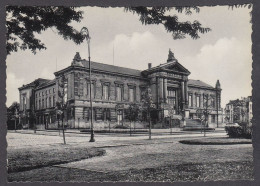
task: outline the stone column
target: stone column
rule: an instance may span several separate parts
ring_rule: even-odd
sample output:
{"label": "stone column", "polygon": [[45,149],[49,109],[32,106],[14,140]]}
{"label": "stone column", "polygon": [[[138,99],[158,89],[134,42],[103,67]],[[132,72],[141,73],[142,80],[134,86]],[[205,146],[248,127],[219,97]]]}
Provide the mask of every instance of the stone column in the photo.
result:
{"label": "stone column", "polygon": [[185,92],[185,104],[188,105],[188,90],[187,81],[184,82]]}
{"label": "stone column", "polygon": [[176,114],[179,114],[178,105],[178,99],[179,95],[178,94],[178,90],[176,90],[176,98],[175,96],[176,101],[175,99],[176,105],[175,103],[176,108],[175,111],[176,109]]}
{"label": "stone column", "polygon": [[165,104],[167,101],[167,79],[165,78],[163,80],[164,90],[164,94],[163,95]]}
{"label": "stone column", "polygon": [[163,97],[164,99],[163,94],[163,79],[161,78],[159,78],[159,90],[160,88],[159,93],[159,101],[162,102],[163,102]]}
{"label": "stone column", "polygon": [[182,96],[181,100],[182,104],[182,108],[184,111],[185,99],[185,92],[184,81],[182,81],[181,84],[181,88]]}

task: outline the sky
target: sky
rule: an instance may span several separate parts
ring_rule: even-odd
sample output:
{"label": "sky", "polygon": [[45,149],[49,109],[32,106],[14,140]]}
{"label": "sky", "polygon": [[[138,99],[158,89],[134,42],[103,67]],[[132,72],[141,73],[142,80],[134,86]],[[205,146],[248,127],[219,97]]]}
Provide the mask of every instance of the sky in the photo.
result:
{"label": "sky", "polygon": [[[251,95],[251,75],[252,67],[251,40],[252,26],[250,22],[250,13],[251,9],[245,8],[236,8],[232,10],[225,6],[213,6],[211,7],[200,7],[200,12],[189,15],[179,14],[174,11],[168,13],[178,15],[180,21],[191,21],[198,20],[204,27],[208,27],[213,30],[205,34],[201,34],[199,39],[193,40],[188,36],[184,39],[174,40],[171,34],[166,31],[162,25],[143,25],[139,20],[138,15],[127,12],[120,8],[80,7],[83,12],[83,20],[79,23],[73,21],[72,25],[79,30],[84,26],[88,28],[91,36],[91,60],[98,62],[141,70],[148,69],[148,62],[155,66],[166,62],[170,48],[180,64],[181,64],[191,72],[189,78],[203,81],[214,86],[219,78],[222,90],[222,108],[231,100],[249,96]],[[18,88],[25,84],[29,83],[38,78],[42,78],[53,79],[55,71],[68,67],[71,63],[76,52],[79,52],[82,58],[88,59],[87,42],[77,45],[73,41],[65,40],[53,29],[49,29],[35,36],[44,42],[47,49],[39,51],[34,55],[30,50],[19,51],[7,56],[6,62],[7,66],[7,100],[6,105],[9,106],[15,101],[19,101],[19,93]]]}

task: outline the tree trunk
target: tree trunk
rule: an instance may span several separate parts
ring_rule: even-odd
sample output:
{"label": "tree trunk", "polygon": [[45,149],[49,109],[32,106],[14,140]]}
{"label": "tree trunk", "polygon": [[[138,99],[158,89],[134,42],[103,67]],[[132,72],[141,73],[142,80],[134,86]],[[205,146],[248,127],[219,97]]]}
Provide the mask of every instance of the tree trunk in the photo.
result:
{"label": "tree trunk", "polygon": [[151,140],[151,115],[149,113],[149,140]]}
{"label": "tree trunk", "polygon": [[62,117],[62,126],[63,134],[63,138],[64,144],[66,144],[65,135],[64,129],[64,125],[63,116]]}

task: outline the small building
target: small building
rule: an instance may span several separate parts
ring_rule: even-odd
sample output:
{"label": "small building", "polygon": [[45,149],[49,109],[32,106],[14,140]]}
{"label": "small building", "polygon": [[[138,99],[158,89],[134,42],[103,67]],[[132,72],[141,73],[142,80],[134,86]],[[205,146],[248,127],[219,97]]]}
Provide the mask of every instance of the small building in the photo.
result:
{"label": "small building", "polygon": [[252,121],[253,114],[252,113],[252,97],[250,96],[246,97],[242,97],[241,99],[232,100],[231,99],[227,105],[226,103],[225,112],[225,121],[228,123],[239,123],[244,122],[251,123]]}
{"label": "small building", "polygon": [[[208,120],[210,124],[222,123],[221,94],[221,87],[218,79],[214,87],[202,81],[189,79],[190,72],[178,62],[173,53],[169,50],[168,58],[166,62],[154,67],[149,62],[147,70],[139,70],[105,64],[91,61],[92,75],[91,82],[89,76],[89,62],[81,58],[79,53],[76,54],[70,66],[54,73],[56,79],[50,80],[42,79],[38,79],[29,84],[23,86],[19,88],[20,95],[21,111],[22,122],[27,123],[29,122],[30,115],[33,115],[37,127],[48,128],[57,127],[56,102],[66,101],[67,108],[64,114],[64,121],[69,128],[88,128],[90,124],[90,83],[91,86],[93,105],[94,127],[100,128],[104,128],[108,127],[108,121],[112,125],[128,125],[127,115],[126,111],[131,103],[142,106],[142,94],[149,88],[152,94],[152,100],[155,106],[155,111],[152,115],[153,126],[159,124],[164,128],[171,117],[175,126],[181,126],[181,120],[185,117],[187,121],[199,119],[196,111],[206,109],[210,111]],[[146,113],[140,112],[138,127],[145,127],[147,123]],[[65,94],[61,98],[61,93]]]}

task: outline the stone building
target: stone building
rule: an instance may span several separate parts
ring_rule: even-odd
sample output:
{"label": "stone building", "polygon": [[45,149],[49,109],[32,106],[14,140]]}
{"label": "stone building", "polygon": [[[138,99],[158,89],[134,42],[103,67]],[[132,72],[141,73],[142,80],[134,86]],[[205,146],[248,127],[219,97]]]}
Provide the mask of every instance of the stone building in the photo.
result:
{"label": "stone building", "polygon": [[252,121],[253,114],[252,113],[252,97],[250,96],[246,97],[242,97],[241,99],[232,100],[231,99],[227,105],[226,103],[225,112],[225,119],[227,123],[239,123],[244,122],[251,123]]}
{"label": "stone building", "polygon": [[[92,72],[91,82],[89,76],[89,63],[80,57],[79,53],[76,54],[70,66],[54,73],[55,80],[38,79],[31,83],[23,86],[19,89],[20,93],[21,113],[24,118],[29,118],[30,113],[34,116],[37,127],[49,128],[53,127],[57,127],[57,121],[55,103],[64,100],[66,101],[67,108],[64,114],[64,120],[68,128],[88,128],[90,116],[90,82],[92,89],[93,110],[94,124],[95,128],[103,128],[109,125],[128,125],[126,111],[130,104],[135,103],[141,107],[142,103],[141,95],[149,88],[152,93],[152,98],[156,111],[153,115],[153,127],[159,123],[165,127],[170,116],[176,126],[180,126],[180,122],[184,117],[188,121],[197,119],[197,109],[205,109],[205,103],[210,111],[209,122],[211,124],[217,123],[217,117],[219,122],[222,122],[221,99],[221,88],[218,80],[215,87],[207,84],[202,81],[189,79],[190,72],[178,62],[173,53],[169,50],[168,58],[166,62],[157,66],[153,67],[151,63],[148,64],[148,69],[142,71],[138,70],[94,62],[91,62]],[[141,117],[140,121],[137,122],[139,127],[145,127],[146,117]],[[24,119],[23,122],[28,123],[28,119]],[[63,96],[59,95],[63,92]]]}

